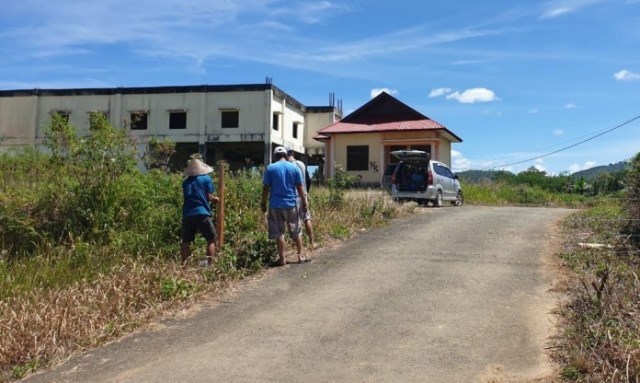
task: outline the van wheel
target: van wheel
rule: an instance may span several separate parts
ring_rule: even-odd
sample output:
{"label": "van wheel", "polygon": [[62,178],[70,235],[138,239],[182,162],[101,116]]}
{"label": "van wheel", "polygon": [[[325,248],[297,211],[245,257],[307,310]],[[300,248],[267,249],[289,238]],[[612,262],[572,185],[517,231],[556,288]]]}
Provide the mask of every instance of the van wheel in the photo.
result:
{"label": "van wheel", "polygon": [[437,193],[436,199],[434,202],[434,207],[442,207],[443,205],[443,198],[442,193],[443,192],[439,191]]}
{"label": "van wheel", "polygon": [[462,193],[460,190],[457,194],[456,199],[455,201],[452,201],[452,204],[456,206],[462,206],[464,202],[464,198]]}

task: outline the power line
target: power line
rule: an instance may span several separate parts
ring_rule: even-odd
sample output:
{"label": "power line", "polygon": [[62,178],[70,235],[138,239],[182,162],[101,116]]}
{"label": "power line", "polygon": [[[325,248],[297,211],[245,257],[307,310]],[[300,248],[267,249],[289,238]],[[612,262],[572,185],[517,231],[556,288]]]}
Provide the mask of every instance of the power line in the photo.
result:
{"label": "power line", "polygon": [[503,165],[491,167],[494,168],[501,168],[520,164],[528,162],[547,157],[572,148],[592,140],[603,135],[627,125],[639,119],[640,119],[640,115],[638,115],[626,121],[611,128],[607,129],[585,139],[573,144],[566,146],[554,151],[545,154],[520,161]]}

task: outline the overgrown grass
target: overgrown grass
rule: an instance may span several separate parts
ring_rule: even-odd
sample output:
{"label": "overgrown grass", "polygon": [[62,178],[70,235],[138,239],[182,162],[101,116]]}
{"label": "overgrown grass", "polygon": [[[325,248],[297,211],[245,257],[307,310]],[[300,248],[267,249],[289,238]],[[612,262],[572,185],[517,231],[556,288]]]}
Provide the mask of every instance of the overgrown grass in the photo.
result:
{"label": "overgrown grass", "polygon": [[[260,172],[225,172],[225,243],[213,268],[199,268],[196,262],[205,256],[205,242],[199,237],[193,247],[194,253],[188,267],[178,266],[182,196],[180,175],[155,171],[143,173],[133,169],[121,173],[104,183],[84,179],[85,169],[72,164],[60,165],[45,155],[30,151],[0,156],[0,202],[0,338],[0,380],[18,377],[72,353],[96,346],[141,326],[172,308],[198,298],[202,293],[215,290],[231,281],[259,270],[275,258],[276,246],[267,237],[266,220],[259,207],[262,180]],[[410,206],[399,207],[383,194],[362,192],[348,193],[336,188],[314,187],[311,191],[311,204],[316,240],[320,244],[347,238],[364,228],[382,225],[390,219],[410,212]]]}
{"label": "overgrown grass", "polygon": [[[638,382],[640,378],[640,279],[640,254],[636,248],[629,245],[628,237],[620,235],[622,229],[632,217],[627,216],[618,200],[612,199],[589,209],[574,214],[565,221],[568,240],[561,258],[574,274],[573,282],[568,288],[567,294],[569,298],[560,311],[561,321],[555,357],[562,367],[561,375],[566,381],[587,382]],[[579,243],[605,245],[598,247],[585,247]]]}
{"label": "overgrown grass", "polygon": [[478,205],[499,206],[535,206],[558,207],[579,208],[591,205],[597,201],[597,197],[589,197],[578,194],[561,193],[548,191],[539,187],[524,185],[510,185],[502,183],[485,183],[481,184],[465,183],[462,186],[464,191],[465,203]]}

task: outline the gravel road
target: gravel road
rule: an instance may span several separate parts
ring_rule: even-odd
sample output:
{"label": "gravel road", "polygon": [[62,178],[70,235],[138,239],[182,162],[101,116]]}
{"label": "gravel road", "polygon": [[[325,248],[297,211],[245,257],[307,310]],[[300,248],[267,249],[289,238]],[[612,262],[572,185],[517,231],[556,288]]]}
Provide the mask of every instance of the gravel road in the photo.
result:
{"label": "gravel road", "polygon": [[552,250],[555,222],[571,212],[564,209],[463,206],[429,209],[384,228],[364,232],[337,248],[316,250],[311,263],[290,265],[267,271],[261,278],[244,283],[242,288],[206,305],[188,318],[174,319],[91,352],[71,359],[57,369],[32,376],[27,382],[446,382],[485,382],[489,379],[524,381],[545,376],[551,370],[543,347],[552,327],[550,313],[557,298],[549,291],[555,275],[548,262]]}

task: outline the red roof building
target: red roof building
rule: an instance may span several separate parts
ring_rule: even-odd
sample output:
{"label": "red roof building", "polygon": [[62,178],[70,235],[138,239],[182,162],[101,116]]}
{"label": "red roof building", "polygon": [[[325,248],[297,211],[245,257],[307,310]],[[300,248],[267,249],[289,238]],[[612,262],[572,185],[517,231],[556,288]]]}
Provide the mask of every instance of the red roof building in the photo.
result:
{"label": "red roof building", "polygon": [[385,92],[383,92],[341,120],[319,131],[314,138],[325,143],[325,159],[326,163],[325,176],[332,177],[336,166],[340,166],[350,174],[359,178],[363,184],[379,184],[385,168],[396,161],[389,153],[394,150],[409,149],[423,150],[430,153],[433,159],[451,165],[451,143],[462,143],[462,139],[438,122],[422,114]]}

